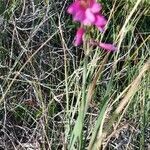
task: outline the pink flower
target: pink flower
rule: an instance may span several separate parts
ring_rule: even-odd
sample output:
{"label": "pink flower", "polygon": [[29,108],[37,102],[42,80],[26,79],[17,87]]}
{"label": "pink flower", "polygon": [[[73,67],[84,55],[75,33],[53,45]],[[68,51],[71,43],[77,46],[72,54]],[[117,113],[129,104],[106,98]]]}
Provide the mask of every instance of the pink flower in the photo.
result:
{"label": "pink flower", "polygon": [[77,46],[81,45],[83,41],[83,37],[85,32],[84,28],[81,27],[77,29],[76,35],[74,39],[74,45]]}
{"label": "pink flower", "polygon": [[[81,26],[90,25],[95,25],[99,30],[103,32],[107,23],[107,21],[105,17],[100,13],[100,11],[102,8],[101,4],[97,3],[96,0],[74,0],[76,1],[72,3],[67,10],[67,12],[73,16],[73,20],[81,23]],[[100,43],[94,40],[91,40],[89,45],[98,46],[108,51],[113,51],[117,50],[117,47],[115,45],[106,43]],[[83,43],[83,39],[85,32],[84,28],[81,27],[77,29],[76,35],[74,39],[74,45],[77,46],[81,45]]]}
{"label": "pink flower", "polygon": [[102,8],[101,4],[97,3],[96,0],[74,0],[76,1],[72,3],[69,7],[67,11],[69,14],[73,15],[73,19],[74,21],[78,21],[83,24],[86,25],[96,25],[100,31],[103,31],[105,26],[107,22],[107,21],[102,14],[99,13]]}
{"label": "pink flower", "polygon": [[108,51],[116,51],[117,49],[117,47],[113,44],[103,43],[99,43],[99,46],[104,49]]}

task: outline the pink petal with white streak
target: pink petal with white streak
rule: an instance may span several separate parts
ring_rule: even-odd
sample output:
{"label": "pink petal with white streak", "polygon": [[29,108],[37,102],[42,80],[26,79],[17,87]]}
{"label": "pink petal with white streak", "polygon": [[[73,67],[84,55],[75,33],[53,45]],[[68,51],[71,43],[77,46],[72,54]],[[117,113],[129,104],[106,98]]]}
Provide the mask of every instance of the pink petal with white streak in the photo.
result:
{"label": "pink petal with white streak", "polygon": [[99,43],[99,46],[104,49],[108,51],[116,51],[117,49],[117,47],[113,44],[103,43]]}
{"label": "pink petal with white streak", "polygon": [[76,34],[73,44],[76,46],[77,46],[81,45],[83,41],[83,37],[85,32],[84,28],[80,28],[82,27],[78,28]]}
{"label": "pink petal with white streak", "polygon": [[96,18],[95,17],[95,16],[91,11],[89,8],[87,10],[86,8],[85,15],[87,20],[88,18],[89,22],[94,23]]}

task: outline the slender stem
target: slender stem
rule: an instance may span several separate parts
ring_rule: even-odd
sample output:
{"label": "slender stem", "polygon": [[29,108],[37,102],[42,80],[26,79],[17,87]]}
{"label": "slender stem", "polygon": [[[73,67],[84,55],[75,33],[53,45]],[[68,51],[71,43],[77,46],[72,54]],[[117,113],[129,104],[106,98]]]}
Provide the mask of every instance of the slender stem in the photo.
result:
{"label": "slender stem", "polygon": [[[80,122],[81,120],[82,129],[83,129],[85,114],[86,114],[85,110],[86,98],[86,87],[87,83],[86,85],[87,77],[87,70],[88,58],[89,57],[85,56],[84,61],[83,75],[82,90],[82,94],[81,105],[80,114],[81,118]],[[80,149],[84,148],[83,147],[83,130],[81,130],[80,144],[78,145],[80,145]]]}
{"label": "slender stem", "polygon": [[83,88],[82,92],[83,90],[82,95],[82,113],[85,114],[83,112],[85,111],[86,97],[86,88],[87,74],[87,69],[88,59],[87,61],[88,57],[86,55],[84,59],[84,64],[83,77]]}

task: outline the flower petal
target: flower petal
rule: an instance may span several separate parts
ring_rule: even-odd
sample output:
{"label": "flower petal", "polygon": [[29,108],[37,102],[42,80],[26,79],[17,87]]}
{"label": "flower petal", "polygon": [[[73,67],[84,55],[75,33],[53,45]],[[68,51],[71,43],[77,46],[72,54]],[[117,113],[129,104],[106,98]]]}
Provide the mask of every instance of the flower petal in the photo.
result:
{"label": "flower petal", "polygon": [[86,19],[90,21],[88,22],[94,23],[95,21],[95,15],[93,14],[89,8],[87,8],[85,12]]}
{"label": "flower petal", "polygon": [[117,49],[117,47],[113,44],[103,43],[99,43],[99,46],[104,49],[108,51],[116,51]]}
{"label": "flower petal", "polygon": [[98,13],[102,8],[102,6],[98,3],[94,3],[90,8],[93,13]]}
{"label": "flower petal", "polygon": [[77,14],[77,12],[80,8],[80,3],[81,2],[77,1],[73,3],[68,7],[67,12],[70,14],[75,15],[76,12]]}
{"label": "flower petal", "polygon": [[76,36],[75,36],[73,44],[76,46],[77,46],[81,45],[83,41],[83,37],[85,32],[84,28],[81,27],[77,29]]}
{"label": "flower petal", "polygon": [[99,29],[102,31],[104,30],[105,26],[107,23],[107,21],[103,15],[96,15],[96,20],[95,24],[98,28]]}
{"label": "flower petal", "polygon": [[92,25],[91,21],[89,21],[86,17],[83,22],[84,25],[88,26]]}
{"label": "flower petal", "polygon": [[81,9],[74,15],[73,16],[73,20],[76,21],[80,21],[78,22],[83,23],[83,21],[84,21],[86,17],[85,16],[85,11]]}
{"label": "flower petal", "polygon": [[72,4],[68,7],[67,12],[70,14],[74,14],[76,10],[75,8],[75,4],[74,3]]}

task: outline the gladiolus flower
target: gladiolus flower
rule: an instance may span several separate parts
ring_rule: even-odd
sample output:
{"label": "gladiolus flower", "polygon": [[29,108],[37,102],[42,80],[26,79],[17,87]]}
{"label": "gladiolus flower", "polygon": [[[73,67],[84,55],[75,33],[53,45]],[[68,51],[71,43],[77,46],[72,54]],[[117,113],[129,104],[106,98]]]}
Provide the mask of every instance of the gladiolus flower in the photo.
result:
{"label": "gladiolus flower", "polygon": [[104,49],[108,51],[116,51],[117,49],[117,47],[113,44],[103,43],[99,43],[99,46]]}
{"label": "gladiolus flower", "polygon": [[98,3],[94,0],[75,0],[75,2],[70,5],[67,11],[69,14],[73,15],[73,19],[74,21],[78,21],[84,25],[96,25],[100,31],[103,31],[105,26],[107,22],[107,21],[102,14],[99,14],[99,13],[102,8],[101,4]]}
{"label": "gladiolus flower", "polygon": [[77,46],[81,45],[83,42],[83,37],[85,32],[84,28],[81,27],[77,29],[76,35],[74,39],[74,45]]}
{"label": "gladiolus flower", "polygon": [[[75,2],[74,2],[68,7],[67,12],[73,16],[73,20],[76,21],[80,22],[82,27],[78,28],[76,34],[75,39],[74,37],[74,42],[73,42],[75,46],[78,46],[82,44],[83,42],[83,38],[85,33],[85,29],[83,27],[87,25],[94,25],[102,32],[103,32],[107,23],[107,21],[105,17],[100,13],[100,11],[102,8],[101,4],[97,3],[96,0],[75,0]],[[92,40],[91,42],[90,40],[90,45],[97,46],[98,46],[108,51],[113,51],[117,50],[116,46],[112,44],[104,43],[100,43],[96,41]]]}

